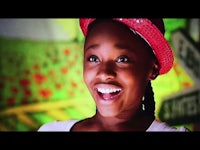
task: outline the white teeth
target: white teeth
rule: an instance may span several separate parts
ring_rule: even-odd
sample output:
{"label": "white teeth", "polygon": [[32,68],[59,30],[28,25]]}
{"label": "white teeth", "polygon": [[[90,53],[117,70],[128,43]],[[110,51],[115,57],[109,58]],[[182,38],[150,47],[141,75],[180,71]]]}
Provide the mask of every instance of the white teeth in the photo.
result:
{"label": "white teeth", "polygon": [[103,93],[109,93],[118,92],[122,90],[120,89],[108,89],[98,88],[97,91]]}

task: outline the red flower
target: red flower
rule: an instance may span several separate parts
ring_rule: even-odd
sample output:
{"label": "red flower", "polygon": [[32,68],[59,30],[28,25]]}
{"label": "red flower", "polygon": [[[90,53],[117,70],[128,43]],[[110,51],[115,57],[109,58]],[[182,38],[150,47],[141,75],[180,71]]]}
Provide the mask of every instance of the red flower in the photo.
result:
{"label": "red flower", "polygon": [[47,78],[43,75],[38,73],[39,74],[35,74],[33,77],[35,81],[39,84],[42,84],[46,79]]}
{"label": "red flower", "polygon": [[30,81],[27,79],[22,79],[18,82],[20,82],[20,85],[24,87],[28,87],[30,85]]}
{"label": "red flower", "polygon": [[77,87],[77,83],[72,81],[71,84],[72,87],[75,88]]}
{"label": "red flower", "polygon": [[15,99],[11,97],[7,99],[8,106],[9,105],[13,105],[15,101]]}
{"label": "red flower", "polygon": [[57,89],[61,89],[62,87],[62,85],[61,84],[57,84],[55,85]]}
{"label": "red flower", "polygon": [[64,52],[65,55],[69,55],[70,54],[70,50],[69,49],[65,49]]}
{"label": "red flower", "polygon": [[40,95],[44,98],[48,98],[52,95],[52,91],[47,89],[41,89],[39,92]]}
{"label": "red flower", "polygon": [[61,68],[61,72],[64,74],[67,74],[68,70],[67,68]]}
{"label": "red flower", "polygon": [[39,70],[39,65],[36,64],[32,67],[36,70]]}
{"label": "red flower", "polygon": [[18,93],[18,89],[15,87],[11,87],[10,89],[12,93]]}
{"label": "red flower", "polygon": [[31,91],[27,89],[25,89],[24,92],[25,96],[30,96],[31,95]]}

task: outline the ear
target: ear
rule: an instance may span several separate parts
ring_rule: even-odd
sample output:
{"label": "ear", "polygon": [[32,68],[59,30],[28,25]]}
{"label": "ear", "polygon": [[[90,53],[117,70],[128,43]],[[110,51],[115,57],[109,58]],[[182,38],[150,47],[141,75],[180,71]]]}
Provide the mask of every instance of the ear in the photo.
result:
{"label": "ear", "polygon": [[149,75],[149,79],[152,80],[156,79],[159,74],[160,66],[156,60],[153,64],[152,70]]}

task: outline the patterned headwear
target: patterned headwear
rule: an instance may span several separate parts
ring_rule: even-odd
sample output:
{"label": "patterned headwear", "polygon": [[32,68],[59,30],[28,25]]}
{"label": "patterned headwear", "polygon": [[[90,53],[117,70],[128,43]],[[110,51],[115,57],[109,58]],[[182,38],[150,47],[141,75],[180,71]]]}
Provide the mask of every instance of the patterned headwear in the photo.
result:
{"label": "patterned headwear", "polygon": [[[165,38],[164,36],[165,30],[164,26],[163,19],[157,19],[139,18],[114,18],[112,19],[120,22],[128,26],[131,30],[135,32],[139,35],[149,44],[153,51],[161,67],[159,73],[160,75],[163,74],[167,73],[172,67],[173,66],[174,58],[172,50],[168,42]],[[81,29],[85,37],[87,34],[87,32],[89,24],[95,20],[95,18],[80,18],[79,22],[80,24]]]}

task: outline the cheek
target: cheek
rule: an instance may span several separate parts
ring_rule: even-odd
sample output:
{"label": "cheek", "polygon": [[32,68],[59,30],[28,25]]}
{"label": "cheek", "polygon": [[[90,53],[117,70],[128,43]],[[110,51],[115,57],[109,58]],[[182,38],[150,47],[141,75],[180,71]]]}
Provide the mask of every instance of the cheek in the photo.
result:
{"label": "cheek", "polygon": [[126,88],[126,95],[125,93],[124,97],[127,101],[128,106],[129,105],[136,106],[140,104],[143,94],[144,96],[146,82],[143,80],[139,78],[133,78],[129,80],[127,78],[129,77],[126,77],[126,81],[124,81],[126,85],[125,90]]}
{"label": "cheek", "polygon": [[148,82],[148,78],[147,74],[143,73],[143,74],[136,72],[128,72],[125,74],[120,74],[119,73],[120,77],[121,80],[129,91],[133,92],[133,91],[137,93],[141,91],[143,91],[143,86],[144,88],[147,82]]}
{"label": "cheek", "polygon": [[83,74],[84,81],[88,87],[89,85],[92,81],[92,80],[94,77],[95,76],[94,73],[86,69],[84,69]]}

